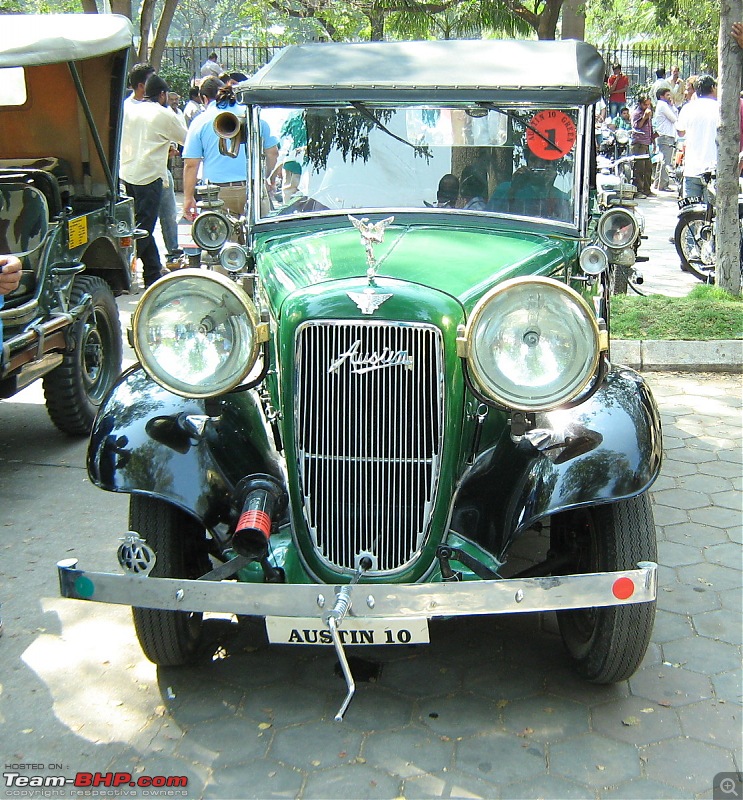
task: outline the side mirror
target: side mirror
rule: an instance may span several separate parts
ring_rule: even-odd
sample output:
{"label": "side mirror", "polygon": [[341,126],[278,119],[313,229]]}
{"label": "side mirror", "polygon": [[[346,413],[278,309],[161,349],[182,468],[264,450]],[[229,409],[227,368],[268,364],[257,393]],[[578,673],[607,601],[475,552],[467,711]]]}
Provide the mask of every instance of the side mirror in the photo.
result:
{"label": "side mirror", "polygon": [[42,246],[48,231],[49,215],[46,197],[36,188],[24,183],[0,183],[0,255],[14,255],[20,257],[31,254]]}

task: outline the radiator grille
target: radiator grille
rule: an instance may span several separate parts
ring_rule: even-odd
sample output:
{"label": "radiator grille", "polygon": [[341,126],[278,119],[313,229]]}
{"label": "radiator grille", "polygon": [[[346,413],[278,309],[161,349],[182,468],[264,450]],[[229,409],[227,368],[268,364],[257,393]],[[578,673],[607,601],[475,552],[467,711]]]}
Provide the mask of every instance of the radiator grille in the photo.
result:
{"label": "radiator grille", "polygon": [[296,445],[305,518],[321,560],[335,568],[356,569],[361,556],[371,557],[371,573],[397,570],[415,557],[427,533],[439,474],[443,417],[443,367],[441,331],[430,325],[415,326],[385,323],[343,323],[323,322],[303,324],[296,336]]}

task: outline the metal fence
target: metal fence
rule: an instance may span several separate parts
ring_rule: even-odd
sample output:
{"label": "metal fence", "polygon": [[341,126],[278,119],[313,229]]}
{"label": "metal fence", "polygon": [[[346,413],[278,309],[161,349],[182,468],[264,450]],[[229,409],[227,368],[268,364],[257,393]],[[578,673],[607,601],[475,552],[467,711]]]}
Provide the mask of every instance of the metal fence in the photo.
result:
{"label": "metal fence", "polygon": [[[655,79],[655,70],[660,66],[664,66],[669,74],[673,65],[679,65],[682,78],[705,71],[702,53],[668,48],[658,48],[628,45],[611,45],[598,48],[606,63],[608,71],[613,62],[621,63],[625,74],[629,77],[632,88],[650,85]],[[210,45],[190,46],[166,46],[163,58],[171,64],[184,67],[194,78],[200,78],[200,68],[211,52],[215,52],[218,60],[227,72],[241,72],[249,76],[266,63],[280,50],[280,46],[228,45]]]}
{"label": "metal fence", "polygon": [[212,52],[216,53],[218,62],[228,72],[240,72],[250,76],[258,69],[265,64],[282,48],[277,46],[232,45],[216,46],[209,45],[192,46],[167,46],[164,51],[163,60],[175,66],[181,66],[189,72],[192,78],[201,78],[201,66]]}
{"label": "metal fence", "polygon": [[660,67],[664,67],[668,77],[673,66],[678,65],[681,77],[685,79],[691,75],[696,75],[708,70],[702,53],[669,48],[617,45],[598,47],[605,61],[609,75],[613,63],[617,62],[621,64],[623,73],[630,79],[630,95],[636,94],[639,90],[652,84],[656,78],[656,70]]}

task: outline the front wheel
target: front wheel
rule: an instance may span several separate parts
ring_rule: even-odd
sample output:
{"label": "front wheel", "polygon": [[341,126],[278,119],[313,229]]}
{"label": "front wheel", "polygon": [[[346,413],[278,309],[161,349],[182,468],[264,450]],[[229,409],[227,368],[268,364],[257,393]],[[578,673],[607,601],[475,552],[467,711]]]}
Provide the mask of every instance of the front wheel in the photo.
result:
{"label": "front wheel", "polygon": [[706,283],[714,283],[715,279],[716,257],[713,225],[707,220],[706,211],[699,209],[684,213],[678,220],[674,233],[675,246],[681,262],[681,269],[691,273],[698,279]]}
{"label": "front wheel", "polygon": [[626,295],[629,285],[630,267],[614,264],[611,270],[611,295]]}
{"label": "front wheel", "polygon": [[96,276],[83,275],[76,277],[70,298],[70,306],[80,305],[87,293],[93,300],[85,314],[73,324],[70,334],[75,346],[63,354],[63,362],[42,379],[48,414],[55,426],[65,434],[86,436],[90,433],[100,404],[122,369],[122,339],[117,305],[110,288],[104,280]]}
{"label": "front wheel", "polygon": [[[136,532],[155,550],[156,560],[150,576],[197,579],[210,569],[204,529],[189,515],[164,501],[134,494],[130,500],[129,527]],[[202,613],[195,613],[133,608],[133,619],[138,640],[145,655],[151,662],[163,666],[179,666],[192,661],[199,651],[202,640]]]}
{"label": "front wheel", "polygon": [[[657,561],[656,533],[651,505],[647,493],[637,497],[598,507],[581,509],[555,516],[551,526],[551,549],[560,555],[567,553],[574,557],[565,569],[565,574],[616,571],[635,569],[639,561]],[[593,683],[607,684],[625,680],[634,673],[642,661],[650,641],[655,615],[655,602],[559,611],[557,617],[561,637],[578,673]]]}

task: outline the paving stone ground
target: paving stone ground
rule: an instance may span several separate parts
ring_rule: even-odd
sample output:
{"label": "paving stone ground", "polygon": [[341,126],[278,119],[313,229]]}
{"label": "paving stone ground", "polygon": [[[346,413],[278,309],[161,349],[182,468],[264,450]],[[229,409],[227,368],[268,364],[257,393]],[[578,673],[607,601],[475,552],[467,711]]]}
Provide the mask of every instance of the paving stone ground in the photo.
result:
{"label": "paving stone ground", "polygon": [[[6,633],[0,641],[0,752],[6,774],[13,764],[42,764],[45,768],[16,770],[20,775],[75,775],[79,772],[131,772],[133,776],[186,776],[189,786],[151,797],[296,799],[417,798],[712,798],[715,775],[741,770],[741,376],[651,374],[647,377],[662,410],[666,462],[653,494],[661,566],[657,621],[646,660],[631,680],[606,688],[589,685],[574,675],[564,654],[552,615],[445,621],[431,625],[432,645],[354,652],[359,691],[342,724],[332,720],[345,691],[330,649],[268,648],[257,625],[210,620],[210,630],[220,646],[214,660],[190,669],[157,669],[142,658],[127,609],[59,599],[53,562],[74,553],[85,567],[112,569],[116,537],[126,529],[126,499],[90,487],[83,468],[84,446],[51,431],[40,399],[0,404],[0,424],[7,433],[0,444],[0,473],[4,510],[0,539],[0,589]],[[58,797],[116,796],[104,788],[96,795],[66,787]],[[143,789],[125,787],[129,797],[144,797]],[[6,784],[0,798],[19,796]]]}

